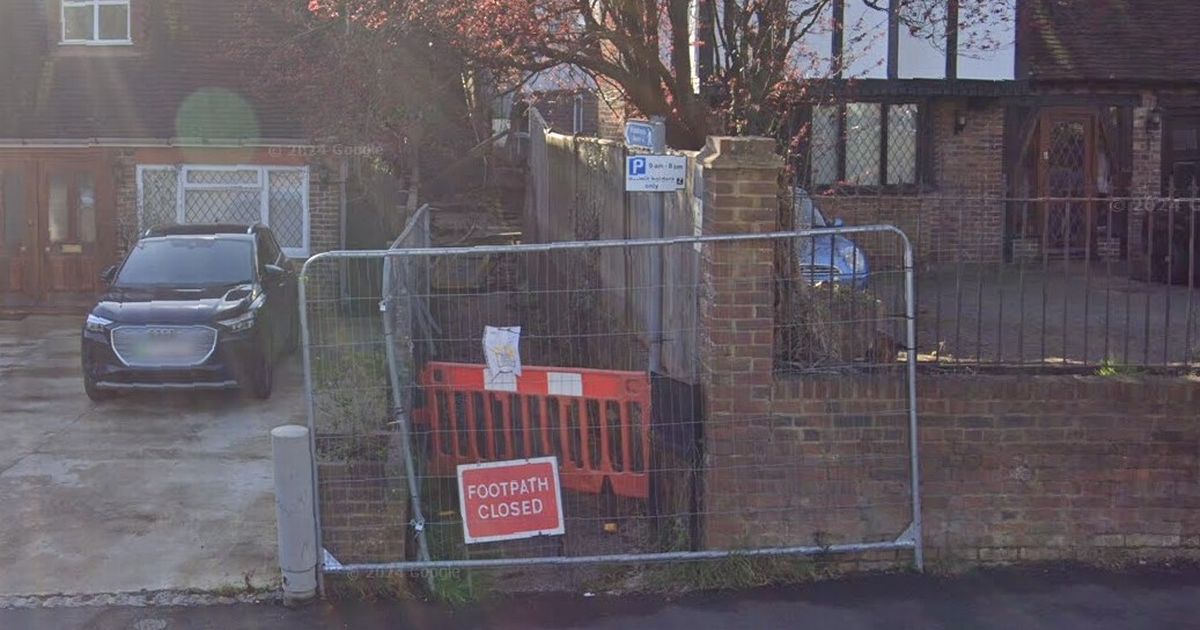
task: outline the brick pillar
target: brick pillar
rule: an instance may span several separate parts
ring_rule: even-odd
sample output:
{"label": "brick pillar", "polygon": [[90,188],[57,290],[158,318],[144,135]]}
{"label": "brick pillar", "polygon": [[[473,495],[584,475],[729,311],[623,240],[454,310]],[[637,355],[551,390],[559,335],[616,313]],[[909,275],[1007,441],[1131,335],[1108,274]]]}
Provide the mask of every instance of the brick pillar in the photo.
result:
{"label": "brick pillar", "polygon": [[136,159],[132,149],[120,149],[109,152],[115,188],[115,214],[117,231],[112,263],[118,262],[127,254],[129,249],[138,238],[139,224]]}
{"label": "brick pillar", "polygon": [[[746,505],[748,486],[755,471],[738,465],[757,461],[756,434],[769,431],[775,323],[774,290],[775,242],[765,240],[709,244],[702,247],[700,317],[701,321],[700,360],[706,412],[704,502],[704,546],[710,548],[727,547],[749,541],[748,523],[737,512]],[[778,221],[779,178],[784,162],[775,152],[775,141],[767,138],[710,137],[697,159],[703,170],[704,201],[702,227],[704,235],[774,232]]]}
{"label": "brick pillar", "polygon": [[1162,175],[1161,171],[1162,143],[1161,120],[1152,112],[1157,106],[1156,94],[1148,92],[1142,95],[1141,105],[1133,110],[1133,142],[1131,196],[1145,200],[1131,204],[1128,228],[1128,246],[1129,258],[1133,265],[1133,273],[1135,277],[1145,276],[1145,262],[1143,236],[1145,213],[1150,211],[1153,205],[1148,199],[1162,195]]}

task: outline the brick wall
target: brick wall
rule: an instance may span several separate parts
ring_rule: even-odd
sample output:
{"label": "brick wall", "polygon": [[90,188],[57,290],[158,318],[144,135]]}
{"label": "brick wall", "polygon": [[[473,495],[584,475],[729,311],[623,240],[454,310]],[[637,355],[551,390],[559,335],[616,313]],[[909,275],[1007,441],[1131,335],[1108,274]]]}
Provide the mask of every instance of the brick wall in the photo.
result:
{"label": "brick wall", "polygon": [[[917,381],[925,543],[931,561],[982,563],[1035,560],[1200,557],[1200,425],[1195,410],[1200,400],[1200,378],[925,374]],[[814,545],[893,540],[911,520],[906,373],[900,366],[866,374],[776,374],[771,352],[775,324],[774,291],[755,279],[771,276],[772,252],[769,243],[752,241],[720,247],[706,246],[702,265],[701,360],[706,410],[703,498],[703,544],[708,548]],[[714,138],[700,157],[705,179],[704,229],[709,234],[765,231],[770,226],[771,180],[781,163],[766,140]]]}
{"label": "brick wall", "polygon": [[[927,556],[931,561],[1002,562],[1029,560],[1200,557],[1200,493],[1195,484],[1200,460],[1200,424],[1193,413],[1200,396],[1200,380],[1151,377],[1132,379],[1071,376],[922,375],[917,383],[924,529]],[[754,530],[768,532],[780,544],[812,544],[814,532],[823,531],[828,541],[882,540],[901,531],[910,518],[902,501],[908,495],[906,394],[902,379],[894,376],[779,378],[758,440],[747,434],[736,436],[737,451],[748,453],[794,453],[808,461],[793,479],[784,479],[759,491],[779,496],[770,517],[755,519]],[[805,470],[822,473],[822,478],[804,479]]]}
{"label": "brick wall", "polygon": [[401,470],[384,462],[356,461],[352,462],[321,462],[318,466],[318,474],[321,481],[320,496],[322,544],[341,563],[402,561],[406,556],[406,528],[409,520],[408,509],[408,490]]}

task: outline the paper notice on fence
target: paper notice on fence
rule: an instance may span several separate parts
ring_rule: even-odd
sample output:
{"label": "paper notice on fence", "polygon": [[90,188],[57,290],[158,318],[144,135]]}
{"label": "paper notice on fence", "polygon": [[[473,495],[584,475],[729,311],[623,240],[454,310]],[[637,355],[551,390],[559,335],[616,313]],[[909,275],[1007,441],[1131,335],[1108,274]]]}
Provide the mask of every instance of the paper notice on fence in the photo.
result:
{"label": "paper notice on fence", "polygon": [[515,378],[521,374],[521,364],[519,350],[519,343],[521,327],[499,327],[485,326],[483,341],[483,347],[485,358],[485,384],[490,390],[498,386],[507,390],[506,384],[515,384]]}

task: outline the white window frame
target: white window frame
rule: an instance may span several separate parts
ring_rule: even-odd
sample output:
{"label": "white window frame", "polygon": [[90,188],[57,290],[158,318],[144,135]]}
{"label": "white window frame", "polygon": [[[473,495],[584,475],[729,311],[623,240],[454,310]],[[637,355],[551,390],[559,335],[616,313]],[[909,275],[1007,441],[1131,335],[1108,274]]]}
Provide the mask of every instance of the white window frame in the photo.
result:
{"label": "white window frame", "polygon": [[[302,247],[291,247],[280,245],[282,251],[290,258],[308,258],[311,245],[310,236],[310,171],[308,166],[232,165],[189,165],[138,164],[136,170],[137,206],[139,226],[144,229],[143,209],[144,197],[143,184],[145,171],[172,171],[176,177],[175,221],[179,224],[185,224],[185,194],[187,190],[254,190],[260,192],[260,222],[270,228],[270,174],[274,172],[287,172],[300,174],[303,183],[301,187],[302,201]],[[196,171],[252,171],[256,173],[257,184],[224,183],[188,183],[187,174]]]}
{"label": "white window frame", "polygon": [[[132,45],[132,13],[131,6],[132,0],[60,0],[60,17],[61,45],[111,46],[123,46]],[[100,10],[101,6],[124,6],[126,10],[126,39],[100,39]],[[66,31],[66,18],[67,8],[79,8],[82,7],[93,7],[93,28],[91,37],[86,39],[68,39]]]}

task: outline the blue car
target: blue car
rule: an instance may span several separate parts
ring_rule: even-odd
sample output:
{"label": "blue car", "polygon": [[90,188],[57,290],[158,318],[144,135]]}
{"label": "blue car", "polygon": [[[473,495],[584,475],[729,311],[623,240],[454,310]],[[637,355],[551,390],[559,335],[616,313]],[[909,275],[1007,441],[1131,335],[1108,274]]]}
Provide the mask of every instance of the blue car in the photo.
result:
{"label": "blue car", "polygon": [[[867,287],[870,272],[867,257],[861,248],[853,241],[841,235],[798,238],[795,247],[800,277],[813,284],[833,283],[863,290]],[[804,188],[794,187],[793,207],[795,228],[799,230],[842,227],[843,223],[839,218],[831,222],[827,220]]]}

